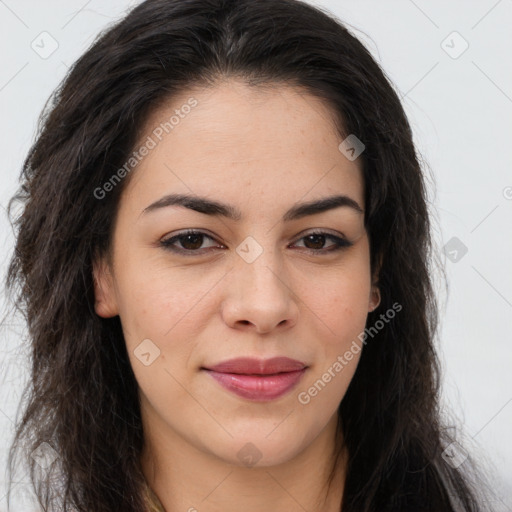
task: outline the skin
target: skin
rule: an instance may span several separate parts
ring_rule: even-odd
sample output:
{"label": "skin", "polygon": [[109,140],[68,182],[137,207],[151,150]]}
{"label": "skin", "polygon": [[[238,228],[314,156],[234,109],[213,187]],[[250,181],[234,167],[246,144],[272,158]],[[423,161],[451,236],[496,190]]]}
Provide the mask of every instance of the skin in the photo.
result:
{"label": "skin", "polygon": [[[337,484],[327,490],[326,480],[331,469],[338,407],[355,372],[360,352],[306,404],[299,403],[298,394],[310,388],[364,331],[367,314],[378,306],[380,295],[371,274],[369,244],[363,215],[346,205],[285,223],[282,216],[293,205],[339,194],[349,196],[364,210],[364,182],[359,160],[350,161],[337,149],[342,140],[335,130],[330,111],[322,101],[286,84],[272,88],[250,87],[230,78],[209,89],[190,89],[154,111],[143,130],[141,142],[193,96],[199,103],[138,165],[122,194],[113,235],[112,265],[103,257],[94,262],[96,313],[102,317],[120,316],[130,361],[140,389],[141,410],[146,444],[141,463],[146,478],[167,511],[273,510],[339,510],[344,486]],[[298,387],[280,398],[266,403],[250,401],[227,391],[200,368],[235,357],[246,356],[265,358],[284,355],[309,365]],[[177,205],[142,213],[147,206],[169,193],[193,194],[228,203],[242,212],[240,221],[212,216]],[[158,243],[190,228],[207,234],[192,243],[184,238],[173,245],[193,255],[175,254]],[[133,352],[147,338],[161,351],[152,364],[145,366]],[[235,251],[251,235],[264,251],[250,264]],[[329,236],[312,241],[306,236],[317,229],[350,241],[353,245],[331,253],[326,250],[337,245]],[[258,461],[254,466],[246,463],[237,454],[249,442]],[[336,482],[345,482],[346,452],[336,468]]]}

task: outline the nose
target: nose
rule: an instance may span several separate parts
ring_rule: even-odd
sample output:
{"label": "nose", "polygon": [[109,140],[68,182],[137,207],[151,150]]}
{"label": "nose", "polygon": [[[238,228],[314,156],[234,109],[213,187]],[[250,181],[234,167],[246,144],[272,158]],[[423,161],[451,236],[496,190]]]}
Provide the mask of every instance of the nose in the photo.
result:
{"label": "nose", "polygon": [[235,329],[251,330],[261,334],[269,333],[275,329],[287,329],[296,324],[299,311],[297,301],[297,297],[283,271],[277,257],[265,250],[254,262],[248,263],[240,258],[235,264],[235,268],[225,277],[229,280],[226,286],[226,295],[222,304],[222,317],[226,324]]}

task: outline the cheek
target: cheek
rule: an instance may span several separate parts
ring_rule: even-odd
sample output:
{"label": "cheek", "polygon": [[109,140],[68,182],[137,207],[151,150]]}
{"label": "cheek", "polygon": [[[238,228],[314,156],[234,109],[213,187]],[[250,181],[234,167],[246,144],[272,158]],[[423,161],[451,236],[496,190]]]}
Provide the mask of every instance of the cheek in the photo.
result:
{"label": "cheek", "polygon": [[309,400],[316,405],[305,407],[310,410],[314,409],[319,416],[316,421],[325,420],[325,415],[319,410],[333,411],[342,399],[354,375],[363,349],[361,339],[366,324],[371,286],[369,262],[365,251],[354,255],[341,266],[322,276],[316,275],[315,286],[310,288],[314,291],[313,302],[315,315],[311,316],[316,325],[311,326],[312,332],[323,333],[316,338],[316,363],[313,367],[309,378],[300,391],[304,392],[302,404],[306,404]]}
{"label": "cheek", "polygon": [[178,319],[185,316],[192,304],[196,304],[207,289],[208,279],[190,279],[191,275],[186,269],[165,264],[163,258],[149,258],[142,252],[139,257],[135,251],[131,255],[119,261],[120,270],[118,280],[118,300],[121,318],[131,323],[137,323],[137,329],[150,329],[153,335],[164,333],[169,330]]}
{"label": "cheek", "polygon": [[[126,268],[126,272],[118,284],[119,310],[124,336],[132,367],[141,386],[152,386],[156,375],[168,368],[178,380],[186,374],[190,365],[190,358],[201,339],[201,333],[205,328],[212,313],[212,290],[218,281],[218,275],[191,276],[190,270],[175,268],[164,268],[160,265],[156,265],[143,273],[136,271],[136,266]],[[142,351],[141,346],[146,347],[143,353],[158,354],[151,366],[145,367],[138,358]],[[164,373],[159,377],[169,386],[169,374]]]}
{"label": "cheek", "polygon": [[360,336],[364,330],[367,318],[368,296],[370,288],[366,281],[347,280],[334,289],[331,284],[328,292],[316,297],[321,305],[321,322],[316,322],[315,333],[323,332],[327,334],[316,337],[315,362],[308,377],[297,392],[297,400],[302,408],[303,414],[319,429],[336,410],[344,396],[357,368],[363,348]]}
{"label": "cheek", "polygon": [[324,274],[317,274],[313,277],[309,278],[310,282],[308,288],[310,292],[303,299],[308,303],[328,330],[330,343],[338,346],[364,328],[368,312],[371,287],[369,270],[363,263],[340,268]]}
{"label": "cheek", "polygon": [[[357,301],[352,294],[350,301],[343,298],[338,300],[334,299],[330,302],[326,302],[326,311],[322,318],[323,324],[327,326],[327,335],[317,338],[318,345],[317,347],[318,363],[314,369],[314,378],[320,378],[324,374],[323,381],[328,382],[334,380],[341,384],[341,388],[346,388],[357,366],[361,350],[361,334],[364,330],[367,318],[367,303],[366,296],[363,292]],[[341,381],[347,381],[345,386]],[[336,379],[332,378],[335,373]]]}

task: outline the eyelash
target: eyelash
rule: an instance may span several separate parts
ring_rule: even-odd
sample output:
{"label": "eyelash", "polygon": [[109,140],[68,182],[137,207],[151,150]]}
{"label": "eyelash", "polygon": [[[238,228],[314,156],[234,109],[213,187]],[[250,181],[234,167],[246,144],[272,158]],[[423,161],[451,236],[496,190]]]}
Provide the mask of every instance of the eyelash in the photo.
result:
{"label": "eyelash", "polygon": [[[172,246],[175,242],[190,235],[197,236],[197,235],[209,238],[214,241],[214,238],[204,232],[195,230],[187,230],[168,239],[161,240],[160,244],[164,249],[175,253],[193,257],[201,254],[200,250],[181,249]],[[337,252],[347,248],[353,245],[353,243],[340,237],[321,231],[313,231],[298,239],[299,240],[315,235],[320,236],[325,236],[326,240],[328,238],[335,242],[334,248],[328,249],[311,249],[305,248],[306,252],[313,254],[325,254],[333,252]],[[208,249],[212,249],[215,247],[210,247]]]}

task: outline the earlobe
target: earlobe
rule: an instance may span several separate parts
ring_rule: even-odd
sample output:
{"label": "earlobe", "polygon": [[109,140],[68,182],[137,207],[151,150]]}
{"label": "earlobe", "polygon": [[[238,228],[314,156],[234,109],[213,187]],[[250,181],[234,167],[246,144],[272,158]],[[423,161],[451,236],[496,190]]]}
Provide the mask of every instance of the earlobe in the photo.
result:
{"label": "earlobe", "polygon": [[372,287],[371,296],[369,304],[369,311],[371,312],[375,310],[380,304],[381,300],[381,297],[380,290],[377,285],[373,285]]}
{"label": "earlobe", "polygon": [[95,301],[94,309],[97,315],[104,318],[110,318],[115,316],[118,314],[117,305],[115,298],[113,283],[113,277],[111,274],[110,268],[104,259],[93,261],[93,274]]}
{"label": "earlobe", "polygon": [[380,272],[382,265],[382,254],[380,254],[378,260],[378,264],[376,268],[372,277],[372,286],[370,295],[369,308],[370,312],[374,311],[380,304],[381,300],[381,295],[379,285],[379,278]]}

